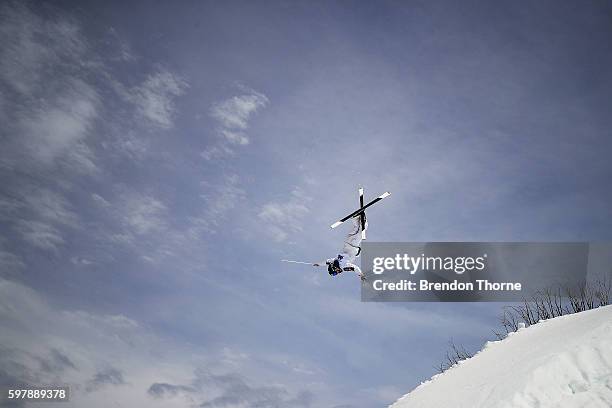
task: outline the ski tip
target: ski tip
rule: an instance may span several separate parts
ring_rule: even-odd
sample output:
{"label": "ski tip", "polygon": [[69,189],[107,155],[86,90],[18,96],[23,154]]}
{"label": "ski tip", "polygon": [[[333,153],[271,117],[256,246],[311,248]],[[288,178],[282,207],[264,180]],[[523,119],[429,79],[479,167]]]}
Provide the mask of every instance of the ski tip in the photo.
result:
{"label": "ski tip", "polygon": [[340,221],[338,221],[333,224],[331,226],[332,229],[337,227],[338,226],[343,222]]}
{"label": "ski tip", "polygon": [[360,187],[359,190],[359,195],[363,196],[364,192],[364,189]]}
{"label": "ski tip", "polygon": [[389,196],[390,194],[391,196],[391,193],[387,191],[388,192],[383,193],[380,197],[380,198],[384,198]]}

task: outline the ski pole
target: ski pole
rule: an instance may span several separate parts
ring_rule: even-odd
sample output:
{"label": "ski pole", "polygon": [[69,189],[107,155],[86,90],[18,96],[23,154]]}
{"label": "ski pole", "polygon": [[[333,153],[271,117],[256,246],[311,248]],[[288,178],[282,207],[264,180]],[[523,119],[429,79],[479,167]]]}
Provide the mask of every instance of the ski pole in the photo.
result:
{"label": "ski pole", "polygon": [[301,261],[287,260],[282,259],[281,262],[295,263],[298,264],[314,265],[317,262],[305,262]]}

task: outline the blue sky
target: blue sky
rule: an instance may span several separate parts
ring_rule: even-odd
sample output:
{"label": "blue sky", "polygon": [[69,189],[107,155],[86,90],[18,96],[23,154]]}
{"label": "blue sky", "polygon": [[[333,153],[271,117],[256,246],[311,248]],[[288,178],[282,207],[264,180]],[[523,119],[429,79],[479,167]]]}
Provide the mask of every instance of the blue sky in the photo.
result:
{"label": "blue sky", "polygon": [[355,206],[357,186],[364,186],[369,197],[389,189],[394,195],[369,212],[371,241],[516,240],[610,240],[611,161],[612,9],[604,2],[464,2],[385,2],[4,2],[0,7],[0,180],[0,322],[0,382],[69,382],[76,388],[72,406],[223,407],[376,407],[388,404],[434,373],[450,337],[474,350],[493,335],[500,304],[375,304],[359,302],[359,281],[353,276],[330,277],[322,270],[279,263],[280,258],[319,260],[335,255],[347,230],[328,226]]}

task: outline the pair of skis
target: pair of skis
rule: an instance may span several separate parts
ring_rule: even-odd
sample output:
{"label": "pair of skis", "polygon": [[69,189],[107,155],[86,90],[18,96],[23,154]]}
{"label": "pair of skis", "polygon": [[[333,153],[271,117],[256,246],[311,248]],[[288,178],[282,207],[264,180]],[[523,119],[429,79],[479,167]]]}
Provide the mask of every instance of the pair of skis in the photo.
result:
{"label": "pair of skis", "polygon": [[364,200],[363,195],[364,191],[363,188],[359,188],[359,192],[360,208],[354,211],[348,215],[332,224],[331,227],[332,229],[337,227],[349,219],[354,217],[359,216],[362,228],[362,239],[366,239],[365,228],[365,210],[369,207],[375,204],[390,195],[390,192],[386,192],[382,194],[373,200],[368,203],[364,205]]}

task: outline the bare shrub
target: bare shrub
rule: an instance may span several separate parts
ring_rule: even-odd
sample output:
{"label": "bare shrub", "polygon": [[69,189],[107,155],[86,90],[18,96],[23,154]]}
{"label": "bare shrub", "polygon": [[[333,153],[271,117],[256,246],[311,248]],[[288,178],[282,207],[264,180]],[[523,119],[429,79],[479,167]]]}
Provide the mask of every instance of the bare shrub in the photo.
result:
{"label": "bare shrub", "polygon": [[[576,288],[555,289],[549,288],[537,292],[528,299],[524,298],[520,304],[511,306],[503,306],[499,320],[502,330],[494,330],[493,333],[496,339],[503,340],[509,333],[517,331],[522,326],[529,326],[543,320],[593,309],[599,307],[609,305],[612,298],[612,277],[600,278]],[[446,353],[446,359],[435,368],[441,373],[460,361],[473,356],[462,346],[457,346],[451,338],[449,344],[449,349]]]}
{"label": "bare shrub", "polygon": [[474,355],[470,353],[462,346],[457,346],[452,338],[449,341],[449,349],[446,353],[446,358],[436,369],[441,373],[445,371],[456,364],[460,361],[470,358]]}

